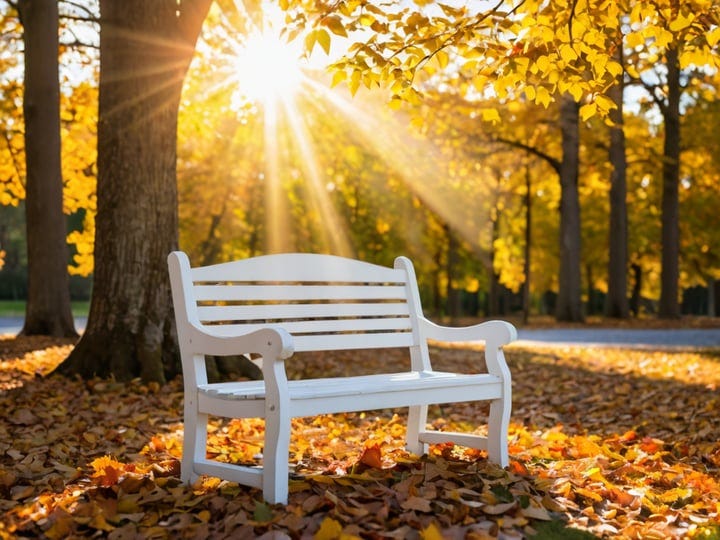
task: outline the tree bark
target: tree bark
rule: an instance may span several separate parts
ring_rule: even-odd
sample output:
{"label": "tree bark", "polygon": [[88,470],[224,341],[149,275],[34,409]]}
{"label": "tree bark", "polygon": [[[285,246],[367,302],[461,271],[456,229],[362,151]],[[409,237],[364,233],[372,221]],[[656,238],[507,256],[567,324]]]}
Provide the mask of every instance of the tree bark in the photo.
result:
{"label": "tree bark", "polygon": [[561,321],[579,322],[584,320],[581,302],[581,277],[580,258],[581,252],[580,221],[580,210],[578,186],[579,154],[579,106],[568,94],[561,97],[560,116],[563,155],[560,170],[561,195],[560,208],[560,254],[559,287],[556,309],[556,320]]}
{"label": "tree bark", "polygon": [[[627,292],[627,266],[628,254],[627,205],[626,201],[627,185],[626,177],[627,173],[627,164],[624,129],[623,110],[624,78],[622,73],[617,78],[616,84],[609,89],[608,93],[617,108],[610,112],[610,118],[614,125],[610,129],[610,142],[609,157],[612,168],[610,181],[611,185],[609,197],[610,209],[609,235],[608,288],[605,305],[605,313],[607,317],[624,319],[629,317],[629,306]],[[617,59],[623,64],[622,47],[618,47]]]}
{"label": "tree bark", "polygon": [[659,310],[659,317],[667,319],[680,317],[679,292],[679,245],[680,241],[679,222],[680,122],[680,71],[677,50],[670,48],[666,54],[667,82],[667,100],[662,110],[665,130],[662,174],[663,181],[662,202],[662,223],[661,292]]}
{"label": "tree bark", "polygon": [[192,57],[197,39],[211,0],[183,1],[155,0],[150,4],[143,0],[101,0],[100,81],[98,139],[98,175],[94,286],[87,327],[83,336],[69,357],[60,367],[60,372],[69,375],[114,377],[122,381],[139,376],[146,380],[162,381],[178,372],[177,347],[166,260],[167,254],[178,246],[178,228],[176,165],[177,118],[183,80]]}
{"label": "tree bark", "polygon": [[26,193],[25,207],[28,271],[28,288],[25,319],[20,335],[47,335],[61,337],[77,337],[70,305],[66,219],[63,210],[63,185],[61,169],[60,104],[58,65],[58,27],[59,23],[58,4],[55,0],[20,0],[17,5],[23,27],[24,59],[25,64],[23,110],[25,125]]}

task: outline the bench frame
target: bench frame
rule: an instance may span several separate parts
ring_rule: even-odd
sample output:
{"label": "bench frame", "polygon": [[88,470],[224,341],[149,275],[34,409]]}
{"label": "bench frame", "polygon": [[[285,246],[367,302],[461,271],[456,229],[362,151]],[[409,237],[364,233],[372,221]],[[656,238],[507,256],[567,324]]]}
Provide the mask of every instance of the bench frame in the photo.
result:
{"label": "bench frame", "polygon": [[[201,475],[210,475],[261,489],[268,503],[287,503],[289,467],[288,460],[292,418],[330,413],[408,407],[406,446],[409,451],[421,456],[430,444],[450,442],[487,451],[490,460],[504,467],[508,464],[507,434],[511,410],[511,376],[501,348],[516,339],[516,328],[503,321],[491,321],[463,328],[437,326],[423,316],[412,262],[400,256],[390,268],[336,256],[315,254],[285,254],[269,255],[192,269],[185,253],[178,251],[169,254],[168,262],[184,379],[184,434],[181,481],[192,484]],[[296,351],[384,348],[401,346],[410,349],[410,368],[407,372],[288,381],[284,365]],[[208,415],[236,418],[265,418],[265,435],[262,467],[234,465],[206,458]],[[489,400],[488,436],[427,430],[428,404]],[[485,373],[459,374],[432,370],[427,340],[442,342],[485,341]],[[243,354],[259,355],[264,381],[208,383],[205,356],[231,356]]]}

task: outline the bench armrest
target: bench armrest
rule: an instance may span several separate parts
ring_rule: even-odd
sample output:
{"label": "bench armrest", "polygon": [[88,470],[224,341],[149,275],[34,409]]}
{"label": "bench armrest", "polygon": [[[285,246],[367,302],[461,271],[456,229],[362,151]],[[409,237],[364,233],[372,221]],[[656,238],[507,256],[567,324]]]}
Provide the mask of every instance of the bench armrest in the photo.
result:
{"label": "bench armrest", "polygon": [[498,347],[511,343],[517,339],[517,331],[513,325],[504,321],[497,320],[489,321],[466,327],[453,327],[441,326],[436,324],[424,317],[419,319],[421,327],[421,331],[425,338],[438,341],[447,342],[476,341],[485,341],[487,346]]}
{"label": "bench armrest", "polygon": [[187,332],[186,338],[189,349],[200,354],[218,356],[226,356],[250,353],[258,353],[265,358],[282,359],[290,357],[294,351],[292,336],[285,330],[281,328],[269,327],[243,334],[230,336],[213,333],[211,329],[199,327],[190,323],[186,328]]}

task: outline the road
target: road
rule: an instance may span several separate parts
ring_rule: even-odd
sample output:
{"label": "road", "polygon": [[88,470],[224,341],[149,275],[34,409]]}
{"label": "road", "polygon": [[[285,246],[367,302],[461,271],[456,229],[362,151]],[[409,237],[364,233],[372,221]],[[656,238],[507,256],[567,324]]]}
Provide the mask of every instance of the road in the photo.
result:
{"label": "road", "polygon": [[[720,347],[720,328],[651,329],[598,328],[589,327],[585,328],[576,328],[518,329],[518,345],[527,346],[537,345],[570,346],[599,346],[649,348],[688,347]],[[23,317],[0,317],[0,334],[16,334],[22,329]],[[80,317],[76,319],[76,330],[81,331],[85,328],[86,318]]]}

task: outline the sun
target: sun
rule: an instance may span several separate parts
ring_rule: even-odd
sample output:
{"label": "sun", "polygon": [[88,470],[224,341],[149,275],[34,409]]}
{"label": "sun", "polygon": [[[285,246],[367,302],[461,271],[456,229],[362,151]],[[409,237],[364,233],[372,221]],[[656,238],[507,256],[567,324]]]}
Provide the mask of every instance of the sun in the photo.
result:
{"label": "sun", "polygon": [[244,99],[258,103],[265,103],[289,98],[298,92],[302,84],[303,78],[300,47],[293,43],[288,43],[275,33],[267,31],[262,33],[255,33],[249,36],[246,41],[239,46],[234,64],[235,76],[238,85],[237,91]]}

